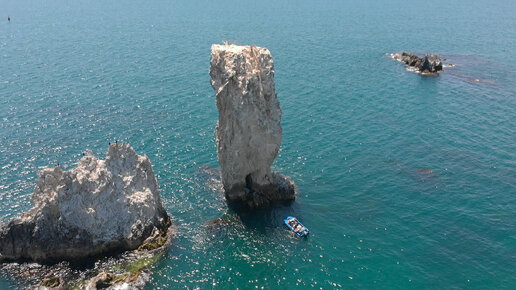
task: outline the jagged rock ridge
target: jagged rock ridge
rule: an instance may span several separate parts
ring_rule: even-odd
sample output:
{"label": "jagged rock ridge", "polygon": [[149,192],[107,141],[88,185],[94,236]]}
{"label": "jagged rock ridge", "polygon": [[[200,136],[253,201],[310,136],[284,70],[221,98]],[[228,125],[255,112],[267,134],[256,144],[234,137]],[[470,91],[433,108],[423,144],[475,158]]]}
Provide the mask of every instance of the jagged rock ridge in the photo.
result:
{"label": "jagged rock ridge", "polygon": [[14,218],[2,227],[0,233],[0,259],[5,260],[27,259],[38,261],[75,260],[110,252],[137,249],[146,239],[158,236],[166,231],[170,224],[170,219],[162,205],[157,182],[149,158],[145,156],[139,156],[128,144],[110,144],[105,160],[99,160],[90,152],[79,160],[76,168],[65,172],[58,166],[54,168],[46,168],[41,171],[31,198],[34,207],[20,217]]}
{"label": "jagged rock ridge", "polygon": [[211,84],[215,91],[216,95],[219,118],[215,133],[217,143],[218,159],[222,172],[222,180],[227,199],[231,201],[243,201],[252,207],[265,205],[277,200],[291,200],[295,198],[293,182],[285,176],[272,172],[270,167],[279,151],[282,137],[281,116],[281,108],[275,91],[273,59],[268,49],[255,46],[223,45],[212,45],[210,70]]}

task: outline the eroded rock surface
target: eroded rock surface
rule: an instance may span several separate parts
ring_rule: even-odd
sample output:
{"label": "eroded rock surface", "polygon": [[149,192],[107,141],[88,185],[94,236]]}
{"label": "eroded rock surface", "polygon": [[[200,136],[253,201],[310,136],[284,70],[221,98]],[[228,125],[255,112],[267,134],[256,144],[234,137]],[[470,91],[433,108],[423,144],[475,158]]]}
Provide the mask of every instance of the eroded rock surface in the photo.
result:
{"label": "eroded rock surface", "polygon": [[428,73],[437,73],[443,71],[443,65],[440,57],[436,54],[427,54],[421,58],[414,54],[409,52],[402,52],[400,53],[393,53],[392,57],[397,60],[403,62],[407,65],[416,69],[416,71],[423,74]]}
{"label": "eroded rock surface", "polygon": [[14,218],[2,227],[0,233],[0,259],[5,261],[23,259],[42,261],[75,260],[110,252],[136,249],[148,238],[167,232],[171,220],[162,205],[157,182],[149,158],[137,154],[128,144],[110,144],[105,160],[98,159],[90,152],[79,160],[77,167],[69,171],[63,171],[60,167],[46,168],[41,171],[31,198],[34,207],[20,217]]}
{"label": "eroded rock surface", "polygon": [[252,207],[265,205],[278,200],[294,200],[294,185],[291,180],[279,174],[273,173],[270,167],[279,151],[282,137],[281,114],[280,105],[275,91],[273,59],[268,49],[255,46],[223,45],[211,45],[211,64],[210,68],[211,84],[215,91],[216,95],[219,118],[215,134],[217,143],[218,157],[222,172],[222,180],[227,199],[231,201],[243,201]]}

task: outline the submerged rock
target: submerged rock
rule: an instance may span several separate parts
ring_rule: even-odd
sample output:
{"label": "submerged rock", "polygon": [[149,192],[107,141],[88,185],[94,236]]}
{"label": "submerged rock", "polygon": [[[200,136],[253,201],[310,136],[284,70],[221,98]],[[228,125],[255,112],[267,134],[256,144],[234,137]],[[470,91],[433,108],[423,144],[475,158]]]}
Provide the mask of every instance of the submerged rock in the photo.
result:
{"label": "submerged rock", "polygon": [[243,202],[252,207],[263,206],[275,201],[284,200],[293,200],[295,196],[294,183],[283,175],[273,173],[270,167],[279,151],[282,137],[281,116],[281,108],[275,91],[273,59],[268,49],[254,46],[222,45],[212,45],[210,70],[211,84],[216,93],[217,105],[219,113],[219,118],[215,133],[217,143],[218,157],[222,172],[222,181],[227,200],[232,201]]}
{"label": "submerged rock", "polygon": [[392,57],[397,60],[403,62],[407,65],[416,69],[420,73],[424,74],[427,73],[437,73],[443,71],[443,65],[440,57],[436,54],[427,54],[421,58],[414,54],[409,52],[402,52],[400,53],[393,53]]}
{"label": "submerged rock", "polygon": [[76,260],[92,256],[135,249],[151,237],[165,236],[170,225],[170,219],[162,205],[157,182],[149,158],[137,154],[128,144],[110,144],[105,160],[99,160],[90,152],[79,160],[77,167],[69,171],[64,171],[58,166],[54,168],[46,168],[41,171],[31,198],[34,207],[20,217],[14,218],[0,229],[0,259],[4,261],[24,259],[38,261]]}
{"label": "submerged rock", "polygon": [[51,289],[55,290],[66,289],[64,285],[64,282],[62,278],[58,276],[53,275],[43,279],[39,285],[30,288],[33,289],[39,289],[43,290],[44,289],[46,290]]}
{"label": "submerged rock", "polygon": [[221,176],[221,172],[220,168],[216,168],[206,165],[201,165],[196,170],[196,177],[203,186],[211,192],[217,193],[221,193],[223,195],[224,191]]}
{"label": "submerged rock", "polygon": [[416,170],[416,172],[424,174],[431,175],[435,174],[436,173],[432,170],[427,168],[420,168]]}

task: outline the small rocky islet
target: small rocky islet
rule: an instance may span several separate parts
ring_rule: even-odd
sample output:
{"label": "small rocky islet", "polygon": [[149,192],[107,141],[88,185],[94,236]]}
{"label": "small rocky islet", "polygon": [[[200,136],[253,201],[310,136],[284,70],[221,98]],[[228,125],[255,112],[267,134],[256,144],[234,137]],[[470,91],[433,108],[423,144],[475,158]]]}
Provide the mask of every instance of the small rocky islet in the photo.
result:
{"label": "small rocky islet", "polygon": [[397,53],[392,53],[391,56],[394,59],[404,63],[409,67],[414,68],[412,69],[421,74],[437,74],[443,72],[443,61],[438,54],[425,54],[422,58],[413,53],[409,52],[399,52]]}
{"label": "small rocky islet", "polygon": [[[90,151],[78,161],[77,167],[65,172],[58,166],[41,170],[31,197],[32,209],[0,226],[0,255],[1,269],[37,289],[98,289],[109,288],[142,289],[150,276],[148,269],[165,251],[170,244],[175,230],[171,218],[163,207],[156,177],[148,156],[139,156],[129,144],[109,144],[105,160],[99,159]],[[289,178],[269,168],[278,154],[282,139],[281,110],[275,90],[273,59],[268,49],[255,46],[224,45],[212,45],[210,73],[212,86],[215,90],[219,117],[215,133],[222,186],[228,204],[244,205],[246,210],[267,206],[277,202],[291,201],[295,199],[295,183]],[[95,261],[96,267],[88,268],[77,274],[73,274],[72,265]]]}

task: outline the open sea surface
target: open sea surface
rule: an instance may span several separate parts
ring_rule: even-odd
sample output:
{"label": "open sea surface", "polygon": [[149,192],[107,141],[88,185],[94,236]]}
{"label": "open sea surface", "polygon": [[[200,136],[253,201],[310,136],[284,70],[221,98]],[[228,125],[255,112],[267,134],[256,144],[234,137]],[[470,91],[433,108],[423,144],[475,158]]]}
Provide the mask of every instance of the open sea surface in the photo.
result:
{"label": "open sea surface", "polygon": [[[201,1],[76,1],[0,0],[0,218],[4,222],[30,208],[30,198],[39,170],[60,163],[66,170],[73,168],[84,151],[91,148],[97,156],[104,157],[109,142],[127,142],[152,160],[165,206],[179,230],[167,254],[156,263],[148,289],[185,288],[270,288],[479,289],[516,289],[516,15],[516,2],[511,0],[491,1],[358,1]],[[218,167],[214,133],[218,113],[208,75],[211,44],[224,41],[268,47],[275,60],[276,88],[283,112],[283,143],[272,169],[291,177],[299,187],[298,199],[290,206],[281,206],[238,217],[227,208],[211,167]],[[437,77],[421,76],[406,70],[403,64],[389,58],[389,53],[403,51],[439,53],[455,66]],[[281,223],[286,214],[297,216],[312,232],[306,240],[293,237]],[[17,288],[17,282],[4,275],[0,280],[0,288]]]}

